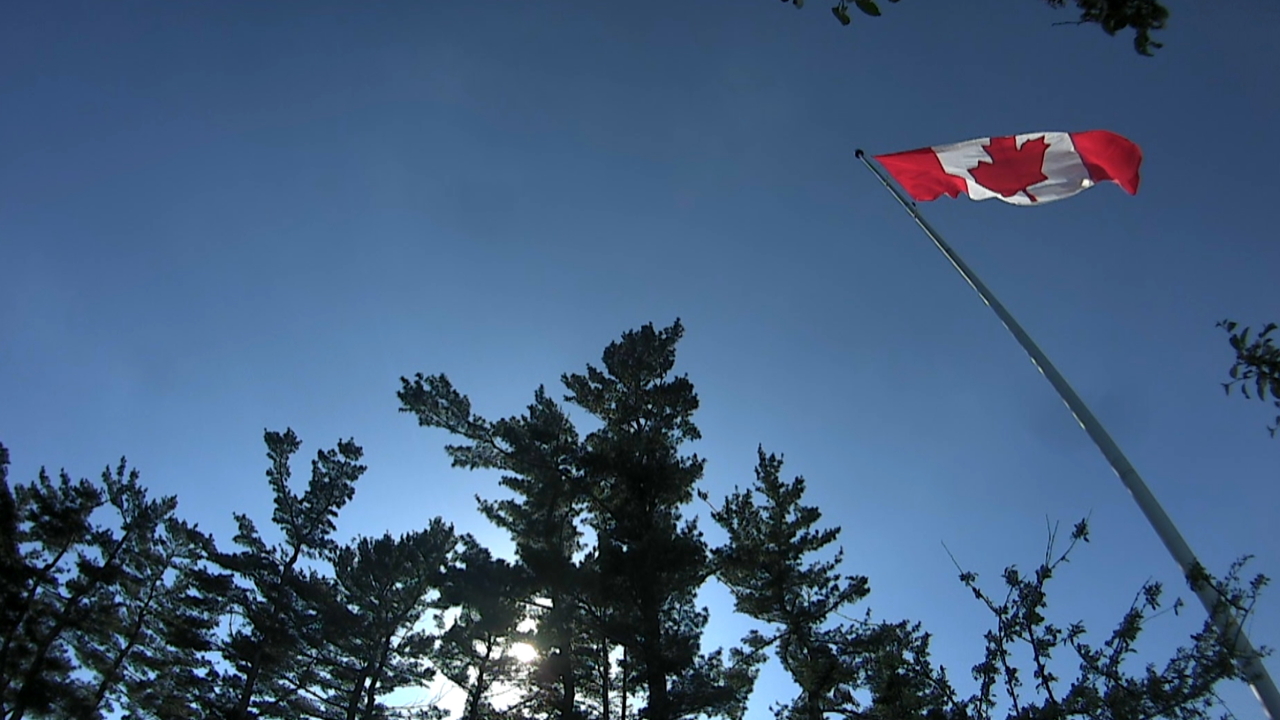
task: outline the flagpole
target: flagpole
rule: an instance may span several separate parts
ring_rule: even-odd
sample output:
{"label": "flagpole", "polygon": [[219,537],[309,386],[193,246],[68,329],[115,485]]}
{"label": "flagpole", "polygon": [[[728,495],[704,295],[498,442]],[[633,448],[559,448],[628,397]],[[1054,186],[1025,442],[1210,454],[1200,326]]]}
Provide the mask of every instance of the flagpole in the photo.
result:
{"label": "flagpole", "polygon": [[1280,720],[1280,693],[1229,607],[1224,606],[1218,593],[1209,583],[1195,581],[1204,570],[1189,546],[1131,463],[1082,400],[1037,345],[987,287],[936,231],[879,167],[872,163],[862,150],[858,148],[856,155],[895,198],[1001,321],[1053,387],[1081,426],[1106,458],[1181,569],[1223,637],[1232,643],[1239,659],[1239,665],[1270,720]]}

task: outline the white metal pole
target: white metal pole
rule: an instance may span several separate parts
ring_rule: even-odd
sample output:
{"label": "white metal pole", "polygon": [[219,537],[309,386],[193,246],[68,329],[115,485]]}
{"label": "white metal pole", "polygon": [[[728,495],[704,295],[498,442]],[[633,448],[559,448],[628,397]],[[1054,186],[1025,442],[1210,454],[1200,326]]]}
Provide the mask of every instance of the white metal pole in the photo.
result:
{"label": "white metal pole", "polygon": [[1224,638],[1233,643],[1240,660],[1240,666],[1270,720],[1280,720],[1280,693],[1261,661],[1261,657],[1248,640],[1230,608],[1225,606],[1216,590],[1209,583],[1193,581],[1203,572],[1203,567],[1139,474],[1104,428],[1043,352],[986,286],[880,169],[859,149],[855,154],[890,192],[1007,328],[1059,395],[1078,422],[1104,455],[1183,572]]}

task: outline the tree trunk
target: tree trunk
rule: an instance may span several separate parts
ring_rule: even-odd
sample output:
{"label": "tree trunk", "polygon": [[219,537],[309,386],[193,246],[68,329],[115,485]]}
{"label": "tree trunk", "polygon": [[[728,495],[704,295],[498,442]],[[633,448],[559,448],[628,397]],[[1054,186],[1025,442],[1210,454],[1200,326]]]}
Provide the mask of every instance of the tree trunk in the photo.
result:
{"label": "tree trunk", "polygon": [[374,716],[377,698],[377,689],[381,682],[390,653],[394,635],[389,635],[384,640],[376,666],[369,675],[364,709],[360,720],[371,720]]}
{"label": "tree trunk", "polygon": [[485,645],[485,655],[477,665],[477,675],[468,697],[466,711],[465,720],[478,720],[479,707],[485,693],[485,686],[488,681],[485,675],[488,664],[492,656],[493,646],[493,638],[487,638]]}
{"label": "tree trunk", "polygon": [[611,710],[611,702],[610,693],[612,681],[612,670],[609,655],[609,645],[607,639],[601,637],[598,648],[600,655],[599,661],[600,667],[602,720],[610,720]]}
{"label": "tree trunk", "polygon": [[670,713],[667,682],[667,677],[662,649],[662,630],[659,604],[653,594],[653,589],[646,587],[644,591],[641,604],[644,634],[640,648],[642,652],[645,670],[648,707],[648,720],[670,720]]}
{"label": "tree trunk", "polygon": [[576,716],[576,667],[573,642],[574,637],[576,609],[572,602],[566,601],[561,597],[552,597],[553,612],[557,612],[557,644],[563,660],[561,667],[561,679],[562,694],[559,712],[561,720],[573,720]]}
{"label": "tree trunk", "polygon": [[116,679],[125,661],[136,645],[149,614],[159,584],[163,579],[164,573],[172,562],[172,557],[166,557],[162,572],[152,577],[145,602],[139,610],[137,619],[131,631],[126,644],[116,656],[109,671],[104,673],[95,692],[93,709],[99,709],[110,689],[116,683]]}
{"label": "tree trunk", "polygon": [[624,644],[622,661],[620,664],[621,675],[620,690],[620,720],[627,720],[627,703],[629,691],[628,684],[628,676],[629,672],[628,659],[628,649]]}
{"label": "tree trunk", "polygon": [[667,678],[660,665],[661,659],[651,650],[646,652],[646,655],[652,657],[654,661],[650,662],[646,657],[646,682],[648,694],[648,720],[671,720],[670,714],[667,682]]}
{"label": "tree trunk", "polygon": [[347,700],[345,711],[345,720],[357,720],[360,714],[360,707],[369,673],[367,665],[352,684]]}
{"label": "tree trunk", "polygon": [[245,683],[242,689],[235,708],[231,715],[232,720],[248,720],[248,710],[251,704],[256,684],[260,671],[262,654],[259,648],[255,653],[254,658],[245,679]]}
{"label": "tree trunk", "polygon": [[[263,661],[263,652],[261,642],[255,649],[249,672],[245,675],[245,683],[232,716],[235,720],[247,720],[249,716],[249,711],[256,688],[256,685],[261,673]],[[279,614],[279,595],[286,579],[301,556],[302,546],[294,546],[290,557],[281,569],[273,595],[269,601],[274,614]]]}

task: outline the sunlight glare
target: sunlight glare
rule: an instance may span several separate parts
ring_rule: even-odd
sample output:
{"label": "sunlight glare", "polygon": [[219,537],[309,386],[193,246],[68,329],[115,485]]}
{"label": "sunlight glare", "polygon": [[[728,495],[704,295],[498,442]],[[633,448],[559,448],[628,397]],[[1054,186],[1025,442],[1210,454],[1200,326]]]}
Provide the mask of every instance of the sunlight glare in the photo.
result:
{"label": "sunlight glare", "polygon": [[526,643],[515,643],[510,646],[509,652],[512,656],[522,663],[529,663],[538,658],[538,652],[534,647]]}

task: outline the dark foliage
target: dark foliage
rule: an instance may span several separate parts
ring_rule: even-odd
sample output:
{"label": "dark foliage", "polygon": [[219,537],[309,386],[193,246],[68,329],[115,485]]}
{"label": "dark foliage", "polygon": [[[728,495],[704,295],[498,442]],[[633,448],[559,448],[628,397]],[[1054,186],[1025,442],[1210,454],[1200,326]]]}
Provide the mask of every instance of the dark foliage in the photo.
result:
{"label": "dark foliage", "polygon": [[314,710],[314,701],[299,690],[314,685],[316,668],[308,651],[318,643],[323,626],[319,610],[327,605],[328,584],[300,566],[301,561],[320,559],[339,547],[332,537],[337,513],[354,495],[354,485],[366,468],[358,463],[363,450],[352,441],[340,441],[337,448],[317,453],[307,489],[300,497],[290,488],[290,460],[302,444],[291,429],[282,433],[267,431],[264,436],[270,466],[266,474],[274,497],[273,523],[282,535],[282,542],[269,546],[248,514],[236,515],[239,531],[234,540],[240,551],[216,554],[215,562],[235,575],[239,585],[229,598],[234,606],[231,626],[220,651],[232,671],[222,689],[219,712],[231,720],[265,717],[291,718]]}
{"label": "dark foliage", "polygon": [[[1099,26],[1110,36],[1126,30],[1132,30],[1134,34],[1133,44],[1136,51],[1142,55],[1149,56],[1163,45],[1153,39],[1151,33],[1165,27],[1169,17],[1169,10],[1157,0],[1072,0],[1072,4],[1079,13],[1077,20],[1059,24],[1085,25],[1090,24]],[[837,0],[837,4],[831,8],[831,12],[842,25],[849,25],[853,22],[849,12],[851,6],[867,16],[878,17],[883,14],[876,0]],[[1044,0],[1051,8],[1067,8],[1068,0]],[[785,3],[789,2],[798,8],[804,6],[804,0],[781,0]],[[888,0],[893,4],[900,0]]]}
{"label": "dark foliage", "polygon": [[[799,692],[772,705],[780,720],[1067,720],[1207,720],[1215,708],[1215,687],[1243,677],[1230,623],[1208,622],[1163,664],[1131,668],[1141,631],[1161,612],[1162,587],[1148,582],[1115,628],[1098,642],[1078,623],[1059,625],[1049,620],[1048,587],[1077,543],[1088,541],[1087,525],[1076,525],[1067,551],[1055,555],[1052,533],[1044,559],[1031,573],[1005,569],[1002,595],[985,590],[971,571],[959,577],[995,619],[973,673],[975,692],[963,695],[930,657],[931,636],[917,623],[848,616],[848,608],[870,597],[866,577],[841,575],[840,528],[821,528],[821,511],[804,503],[805,480],[782,480],[782,458],[759,450],[754,485],[734,492],[710,515],[729,538],[722,547],[709,547],[690,512],[705,464],[682,448],[700,435],[692,417],[699,403],[689,379],[674,374],[679,322],[661,330],[648,325],[607,346],[601,367],[563,376],[567,403],[591,416],[595,430],[581,437],[566,412],[540,388],[523,414],[492,422],[478,416],[442,374],[403,380],[401,408],[465,441],[447,448],[457,466],[500,470],[507,497],[478,501],[480,513],[512,536],[515,558],[500,558],[438,517],[419,531],[338,542],[336,520],[364,471],[361,448],[349,439],[315,455],[305,492],[293,490],[291,460],[302,444],[292,431],[265,433],[274,510],[268,538],[242,513],[231,551],[177,517],[175,497],[152,498],[123,460],[94,482],[40,471],[33,482],[10,484],[7,448],[0,453],[0,719],[257,720],[435,720],[448,715],[438,704],[396,699],[395,692],[446,683],[462,690],[460,714],[466,720],[666,720],[742,716],[760,663],[773,654],[795,682]],[[702,637],[709,613],[695,602],[698,591],[716,579],[732,592],[736,611],[760,624],[736,648],[703,652]],[[1238,356],[1231,383],[1278,400],[1271,325],[1254,338],[1227,323]],[[1242,581],[1238,562],[1219,580],[1199,568],[1188,581],[1220,599],[1218,610],[1243,624],[1267,578]],[[1071,680],[1061,677],[1064,657],[1078,668]]]}
{"label": "dark foliage", "polygon": [[[1280,347],[1275,345],[1273,333],[1278,329],[1276,323],[1269,323],[1254,336],[1250,338],[1251,328],[1246,327],[1237,332],[1238,324],[1228,319],[1217,324],[1229,334],[1229,342],[1236,355],[1235,360],[1228,373],[1231,380],[1223,384],[1224,390],[1229,396],[1233,388],[1238,388],[1245,398],[1255,398],[1264,402],[1270,400],[1276,408],[1280,408]],[[1274,425],[1267,427],[1273,438],[1280,427],[1280,416],[1276,416]]]}

